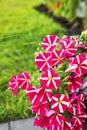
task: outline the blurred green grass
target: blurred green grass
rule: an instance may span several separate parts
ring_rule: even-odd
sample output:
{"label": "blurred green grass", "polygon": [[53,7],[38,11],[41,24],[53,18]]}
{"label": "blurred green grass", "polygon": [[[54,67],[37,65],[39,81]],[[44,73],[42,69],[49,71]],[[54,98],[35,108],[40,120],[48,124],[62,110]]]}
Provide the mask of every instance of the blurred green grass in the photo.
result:
{"label": "blurred green grass", "polygon": [[30,73],[32,82],[35,86],[39,86],[39,77],[40,75],[36,68],[34,61],[35,57],[35,53],[44,36],[48,35],[49,34],[56,34],[60,37],[63,36],[64,28],[57,24],[47,17],[45,15],[41,14],[34,9],[34,7],[42,2],[41,0],[33,0],[35,1],[29,0],[4,0],[6,1],[0,0],[0,122],[2,122],[23,118],[27,118],[32,116],[31,112],[29,108],[29,102],[25,96],[25,92],[20,91],[18,97],[15,98],[12,94],[12,92],[7,89],[8,87],[8,83],[12,75],[16,74],[17,75],[23,72],[27,71]]}

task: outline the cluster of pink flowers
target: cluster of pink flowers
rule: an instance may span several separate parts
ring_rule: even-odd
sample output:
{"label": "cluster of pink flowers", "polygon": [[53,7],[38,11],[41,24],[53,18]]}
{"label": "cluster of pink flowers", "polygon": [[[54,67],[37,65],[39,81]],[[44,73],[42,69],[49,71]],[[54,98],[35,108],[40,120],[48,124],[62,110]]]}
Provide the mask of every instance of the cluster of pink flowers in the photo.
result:
{"label": "cluster of pink flowers", "polygon": [[[86,116],[84,109],[85,109],[84,98],[84,94],[78,92],[82,88],[83,82],[82,82],[84,77],[87,72],[87,54],[83,53],[78,53],[78,48],[87,49],[87,47],[81,42],[80,42],[78,37],[70,36],[72,37],[64,37],[60,39],[55,35],[49,35],[44,38],[42,43],[42,47],[45,51],[46,52],[41,52],[36,56],[35,61],[38,70],[42,72],[40,79],[41,86],[37,87],[33,86],[31,83],[30,79],[30,75],[26,72],[23,73],[18,76],[16,75],[12,76],[12,77],[7,88],[12,90],[15,96],[17,96],[17,90],[20,88],[26,91],[26,95],[31,102],[31,105],[32,113],[36,114],[36,116],[34,120],[34,125],[42,128],[46,130],[82,130],[83,124],[85,120]],[[61,84],[62,80],[59,75],[55,70],[55,66],[57,68],[65,62],[63,61],[68,61],[69,65],[67,69],[63,70],[67,73],[68,77],[66,79],[67,84],[68,82],[67,89],[67,93],[63,92],[58,94],[58,90],[61,86],[62,88]]]}

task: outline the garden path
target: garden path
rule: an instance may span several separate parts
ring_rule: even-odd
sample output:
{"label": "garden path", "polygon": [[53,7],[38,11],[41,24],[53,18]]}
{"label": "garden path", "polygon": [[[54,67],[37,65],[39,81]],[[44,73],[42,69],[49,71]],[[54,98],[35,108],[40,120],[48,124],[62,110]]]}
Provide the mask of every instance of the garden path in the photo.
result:
{"label": "garden path", "polygon": [[8,123],[0,124],[0,130],[42,130],[42,129],[38,127],[34,127],[33,124],[33,119],[31,118],[27,119],[24,119],[16,121],[12,121]]}

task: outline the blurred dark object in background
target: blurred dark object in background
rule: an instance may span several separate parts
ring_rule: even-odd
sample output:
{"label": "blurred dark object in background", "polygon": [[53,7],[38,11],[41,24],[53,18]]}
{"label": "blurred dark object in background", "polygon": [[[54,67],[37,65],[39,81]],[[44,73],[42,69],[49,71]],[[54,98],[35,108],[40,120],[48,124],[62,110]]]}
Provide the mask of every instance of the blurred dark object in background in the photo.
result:
{"label": "blurred dark object in background", "polygon": [[83,21],[85,17],[86,9],[86,2],[83,0],[81,0],[78,5],[78,6],[76,10],[76,19],[74,20],[74,24],[67,30],[66,34],[69,35],[75,34],[79,34],[83,31],[84,27]]}
{"label": "blurred dark object in background", "polygon": [[36,7],[33,7],[40,12],[43,13],[54,20],[56,23],[60,24],[66,28],[65,34],[68,35],[73,35],[78,34],[76,35],[81,34],[82,30],[83,32],[84,26],[83,21],[85,16],[86,10],[86,2],[82,0],[81,0],[78,5],[75,11],[76,18],[71,22],[71,20],[69,20],[65,17],[58,16],[53,13],[52,10],[49,9],[47,5],[43,4],[40,5]]}

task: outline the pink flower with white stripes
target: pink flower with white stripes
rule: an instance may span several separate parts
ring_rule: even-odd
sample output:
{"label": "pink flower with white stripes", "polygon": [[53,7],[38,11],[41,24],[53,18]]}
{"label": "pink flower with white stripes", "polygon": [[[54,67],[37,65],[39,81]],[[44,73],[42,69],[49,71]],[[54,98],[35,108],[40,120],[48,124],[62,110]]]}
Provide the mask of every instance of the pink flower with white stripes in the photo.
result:
{"label": "pink flower with white stripes", "polygon": [[36,88],[33,86],[29,86],[26,92],[26,94],[31,102],[33,103],[37,100],[39,100],[41,102],[44,100],[46,100],[50,102],[52,97],[51,90],[46,86],[41,86],[37,88]]}
{"label": "pink flower with white stripes", "polygon": [[[52,97],[51,90],[52,89],[50,89],[46,86],[40,86],[38,89],[38,96],[40,101],[45,100],[49,101],[50,102]],[[38,100],[38,99],[37,98],[37,100]]]}
{"label": "pink flower with white stripes", "polygon": [[72,36],[70,38],[71,42],[72,40],[75,44],[75,47],[85,49],[87,48],[79,39],[78,37]]}
{"label": "pink flower with white stripes", "polygon": [[77,76],[73,74],[69,76],[68,79],[68,80],[70,83],[68,86],[68,90],[72,92],[73,93],[74,92],[78,92],[79,90],[82,86],[82,77],[77,77]]}
{"label": "pink flower with white stripes", "polygon": [[43,39],[42,46],[45,50],[49,51],[53,51],[53,50],[57,45],[60,40],[56,35],[49,35],[47,36]]}
{"label": "pink flower with white stripes", "polygon": [[42,100],[40,100],[39,95],[37,92],[37,97],[34,101],[33,103],[32,101],[32,113],[34,113],[40,115],[40,116],[45,115],[49,108],[48,105],[48,101],[44,99]]}
{"label": "pink flower with white stripes", "polygon": [[52,98],[51,104],[51,108],[56,111],[62,113],[66,111],[69,106],[69,99],[66,95],[62,94],[55,94]]}
{"label": "pink flower with white stripes", "polygon": [[21,88],[23,90],[27,90],[28,86],[29,88],[30,82],[30,75],[26,72],[23,73],[18,76],[18,80],[19,88]]}
{"label": "pink flower with white stripes", "polygon": [[61,126],[61,124],[65,118],[64,116],[53,110],[49,110],[46,114],[46,116],[47,116],[49,121],[49,125],[55,125],[58,126],[56,127]]}
{"label": "pink flower with white stripes", "polygon": [[86,108],[84,101],[85,98],[83,94],[79,94],[77,98],[77,113],[80,114],[84,113],[84,109]]}
{"label": "pink flower with white stripes", "polygon": [[[72,125],[71,126],[71,122],[65,118],[62,123],[61,126],[61,130],[70,130]],[[60,130],[60,129],[59,128],[59,130]]]}
{"label": "pink flower with white stripes", "polygon": [[8,85],[8,89],[13,91],[14,96],[17,96],[17,90],[19,86],[18,85],[18,76],[14,75],[13,75],[10,80]]}
{"label": "pink flower with white stripes", "polygon": [[54,50],[52,53],[52,66],[56,66],[60,65],[63,61],[64,57],[65,59],[65,54],[64,50],[61,50],[57,51],[59,50]]}
{"label": "pink flower with white stripes", "polygon": [[60,78],[57,73],[53,70],[51,69],[49,69],[43,73],[40,78],[40,83],[45,86],[47,86],[51,89],[56,90],[60,85]]}
{"label": "pink flower with white stripes", "polygon": [[36,57],[35,62],[37,66],[38,70],[42,71],[46,71],[46,70],[51,68],[51,66],[52,54],[48,52],[43,52],[45,53],[39,53]]}
{"label": "pink flower with white stripes", "polygon": [[81,124],[85,121],[86,115],[87,114],[83,113],[81,114],[77,114],[71,117],[73,118],[70,120],[72,120],[72,124],[76,125],[74,126],[83,125]]}
{"label": "pink flower with white stripes", "polygon": [[71,114],[76,115],[77,109],[77,96],[74,92],[74,95],[73,93],[70,99],[70,104],[68,108],[68,110]]}
{"label": "pink flower with white stripes", "polygon": [[85,74],[87,74],[87,55],[85,54],[81,54],[77,55],[77,56],[73,58],[72,62],[70,64],[69,68],[66,70],[74,72],[78,75],[76,76],[81,76]]}
{"label": "pink flower with white stripes", "polygon": [[84,95],[82,94],[78,94],[80,95],[73,94],[71,98],[70,103],[68,110],[71,114],[75,115],[78,114],[82,114],[83,113],[85,108],[84,101]]}
{"label": "pink flower with white stripes", "polygon": [[65,38],[62,43],[62,48],[64,49],[66,58],[68,58],[76,54],[77,50],[77,49],[74,45],[72,41],[68,38]]}

